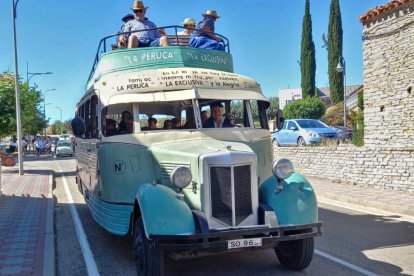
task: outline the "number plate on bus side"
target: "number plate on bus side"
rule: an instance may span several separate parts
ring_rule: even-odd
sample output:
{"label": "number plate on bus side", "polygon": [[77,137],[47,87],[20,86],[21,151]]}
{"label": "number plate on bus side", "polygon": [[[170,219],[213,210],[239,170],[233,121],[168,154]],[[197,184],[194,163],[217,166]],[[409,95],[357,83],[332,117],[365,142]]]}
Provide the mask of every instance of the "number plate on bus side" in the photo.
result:
{"label": "number plate on bus side", "polygon": [[244,239],[232,240],[228,241],[228,249],[240,248],[249,247],[262,246],[262,239],[260,238],[253,238],[249,239]]}

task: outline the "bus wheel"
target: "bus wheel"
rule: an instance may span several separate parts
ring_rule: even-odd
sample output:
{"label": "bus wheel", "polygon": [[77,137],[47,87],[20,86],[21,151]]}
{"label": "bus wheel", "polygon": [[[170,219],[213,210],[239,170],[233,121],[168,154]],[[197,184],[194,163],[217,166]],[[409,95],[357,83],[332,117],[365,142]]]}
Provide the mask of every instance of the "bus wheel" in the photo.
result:
{"label": "bus wheel", "polygon": [[314,252],[314,237],[298,240],[287,241],[279,243],[275,248],[276,254],[281,264],[288,268],[292,270],[299,271],[304,269],[309,266],[312,260]]}
{"label": "bus wheel", "polygon": [[133,247],[133,253],[134,259],[136,266],[138,275],[163,275],[163,254],[161,250],[155,245],[153,241],[149,240],[146,236],[143,224],[142,218],[138,218],[135,222],[134,234]]}

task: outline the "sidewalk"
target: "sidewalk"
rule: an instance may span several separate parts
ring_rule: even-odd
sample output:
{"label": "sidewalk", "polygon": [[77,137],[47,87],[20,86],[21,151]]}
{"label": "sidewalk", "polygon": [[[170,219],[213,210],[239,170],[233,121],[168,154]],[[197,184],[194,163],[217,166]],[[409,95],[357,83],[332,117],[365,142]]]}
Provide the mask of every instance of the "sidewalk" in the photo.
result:
{"label": "sidewalk", "polygon": [[1,167],[1,187],[2,195],[0,195],[0,275],[55,275],[53,212],[52,180],[52,171],[49,169],[37,167],[35,162],[25,163],[25,174],[22,176],[19,175],[17,166],[11,167]]}
{"label": "sidewalk", "polygon": [[414,216],[414,194],[411,195],[408,193],[390,190],[382,190],[369,187],[353,185],[344,183],[340,183],[329,180],[316,177],[306,176],[306,177],[311,184],[315,191],[318,199],[326,198],[349,203],[360,205],[363,207],[369,207],[411,216]]}

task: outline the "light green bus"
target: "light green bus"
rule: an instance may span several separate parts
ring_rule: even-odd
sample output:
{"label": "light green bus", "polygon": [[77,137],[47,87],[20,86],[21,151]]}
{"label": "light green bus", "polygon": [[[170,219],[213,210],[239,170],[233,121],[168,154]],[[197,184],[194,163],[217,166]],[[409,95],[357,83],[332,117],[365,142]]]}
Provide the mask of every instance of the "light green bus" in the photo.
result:
{"label": "light green bus", "polygon": [[[166,47],[107,50],[107,40],[114,37],[107,37],[101,40],[86,92],[76,107],[76,118],[71,122],[76,139],[77,182],[95,221],[110,233],[117,235],[133,235],[133,253],[139,275],[163,275],[164,257],[179,259],[252,249],[274,249],[281,263],[292,270],[303,270],[311,263],[314,249],[314,237],[321,235],[321,224],[318,220],[317,202],[313,188],[301,174],[293,171],[293,165],[286,159],[274,160],[266,111],[270,104],[262,92],[258,83],[250,78],[234,73],[232,59],[226,37],[226,51],[197,49],[182,45]],[[177,31],[178,26],[164,29]],[[215,121],[221,117],[221,126]]]}

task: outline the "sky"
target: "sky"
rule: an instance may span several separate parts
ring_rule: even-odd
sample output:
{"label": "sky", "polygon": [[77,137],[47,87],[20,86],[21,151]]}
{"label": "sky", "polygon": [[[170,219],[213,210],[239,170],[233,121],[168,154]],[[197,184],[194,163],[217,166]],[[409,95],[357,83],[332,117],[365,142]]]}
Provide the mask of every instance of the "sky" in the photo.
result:
{"label": "sky", "polygon": [[[16,27],[17,31],[18,66],[19,74],[25,82],[27,72],[33,73],[54,72],[49,75],[35,75],[30,80],[30,86],[36,85],[43,92],[53,88],[57,90],[46,93],[46,118],[50,118],[50,123],[60,119],[60,107],[63,120],[73,118],[76,103],[84,93],[84,88],[92,66],[99,40],[104,37],[118,32],[122,23],[121,18],[132,10],[133,0],[73,0],[69,1],[35,0],[20,0],[17,7]],[[248,1],[244,0],[206,0],[202,1],[186,0],[144,0],[144,4],[149,7],[146,16],[159,26],[180,25],[185,17],[194,17],[198,23],[205,11],[215,9],[221,18],[216,21],[216,32],[229,38],[235,72],[251,77],[260,83],[264,94],[268,97],[277,96],[280,89],[300,87],[301,79],[299,66],[302,26],[305,4],[305,0],[293,0],[289,1],[273,0]],[[362,14],[379,5],[385,4],[388,0],[340,0],[341,6],[344,48],[343,55],[346,61],[346,85],[363,84],[362,26],[358,19]],[[313,25],[313,39],[315,44],[317,69],[316,84],[319,88],[328,86],[327,52],[323,47],[322,34],[327,34],[328,26],[330,0],[310,0]],[[12,13],[12,1],[0,0],[0,72],[8,71],[15,72],[14,59]]]}

